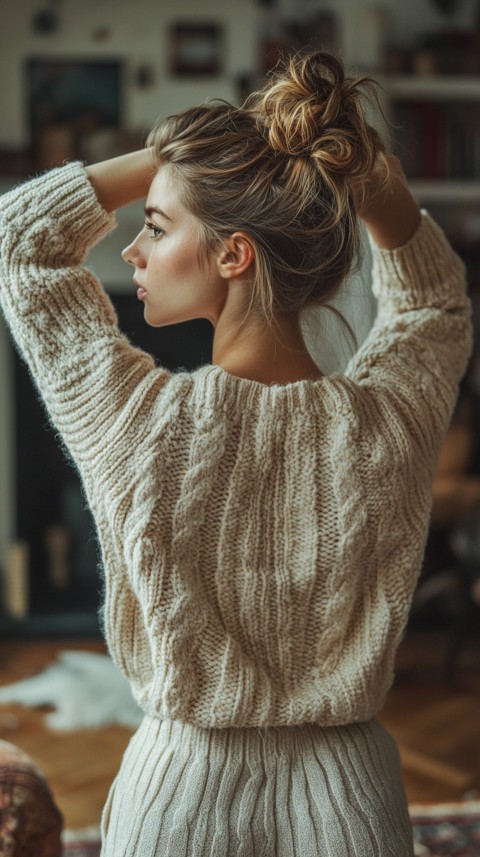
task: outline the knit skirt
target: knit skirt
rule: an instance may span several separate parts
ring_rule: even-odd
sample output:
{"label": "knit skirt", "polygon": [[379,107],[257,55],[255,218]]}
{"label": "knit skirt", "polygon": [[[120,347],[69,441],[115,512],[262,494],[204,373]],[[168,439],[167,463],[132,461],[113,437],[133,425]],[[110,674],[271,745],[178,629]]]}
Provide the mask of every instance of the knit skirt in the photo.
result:
{"label": "knit skirt", "polygon": [[102,857],[238,857],[413,857],[412,831],[400,771],[399,756],[395,743],[377,720],[341,727],[324,728],[313,724],[292,727],[211,729],[207,730],[175,721],[163,721],[147,716],[129,743],[118,774],[112,786],[102,816]]}

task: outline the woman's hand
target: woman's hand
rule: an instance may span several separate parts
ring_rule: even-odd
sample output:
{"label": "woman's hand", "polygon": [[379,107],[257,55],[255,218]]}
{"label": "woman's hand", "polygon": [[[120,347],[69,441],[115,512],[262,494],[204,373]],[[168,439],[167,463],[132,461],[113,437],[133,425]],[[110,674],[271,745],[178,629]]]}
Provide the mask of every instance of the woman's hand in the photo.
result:
{"label": "woman's hand", "polygon": [[150,185],[157,171],[151,147],[140,150],[86,167],[86,171],[100,203],[107,212],[113,211],[127,204],[147,196]]}
{"label": "woman's hand", "polygon": [[393,249],[404,244],[412,237],[420,225],[421,217],[420,210],[410,191],[401,163],[397,157],[387,153],[383,153],[378,156],[376,164],[369,181],[351,186],[358,215],[365,223],[373,239],[378,246],[387,249]]}

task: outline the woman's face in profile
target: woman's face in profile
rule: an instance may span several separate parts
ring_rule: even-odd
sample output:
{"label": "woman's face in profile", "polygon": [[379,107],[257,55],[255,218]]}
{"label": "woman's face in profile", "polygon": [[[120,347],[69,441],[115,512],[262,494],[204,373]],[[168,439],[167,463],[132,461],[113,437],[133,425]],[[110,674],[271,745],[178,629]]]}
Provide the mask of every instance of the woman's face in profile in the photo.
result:
{"label": "woman's face in profile", "polygon": [[215,325],[226,298],[226,285],[219,273],[213,254],[201,253],[201,225],[199,220],[184,207],[168,166],[163,164],[159,169],[150,187],[145,208],[145,225],[135,239],[122,253],[123,259],[135,268],[133,277],[139,299],[145,303],[144,318],[150,326],[159,327],[198,318],[207,318]]}

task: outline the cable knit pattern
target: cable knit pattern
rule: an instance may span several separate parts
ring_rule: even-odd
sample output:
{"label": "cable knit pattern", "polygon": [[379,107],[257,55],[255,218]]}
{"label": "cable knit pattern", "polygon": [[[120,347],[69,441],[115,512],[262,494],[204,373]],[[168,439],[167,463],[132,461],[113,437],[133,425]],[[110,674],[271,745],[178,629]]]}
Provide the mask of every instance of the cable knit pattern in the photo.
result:
{"label": "cable knit pattern", "polygon": [[379,304],[376,324],[343,375],[269,386],[230,375],[218,366],[206,365],[192,373],[169,373],[120,334],[113,306],[93,274],[82,266],[89,248],[113,227],[113,219],[101,209],[81,164],[75,163],[50,171],[14,189],[1,200],[1,301],[7,322],[67,450],[79,470],[98,530],[105,586],[104,628],[111,655],[130,681],[137,700],[148,715],[202,727],[287,726],[309,722],[331,727],[370,719],[379,709],[392,680],[393,658],[405,623],[423,552],[430,511],[431,480],[471,346],[470,304],[465,296],[464,269],[439,228],[424,211],[418,232],[406,245],[391,252],[374,248],[373,288]]}

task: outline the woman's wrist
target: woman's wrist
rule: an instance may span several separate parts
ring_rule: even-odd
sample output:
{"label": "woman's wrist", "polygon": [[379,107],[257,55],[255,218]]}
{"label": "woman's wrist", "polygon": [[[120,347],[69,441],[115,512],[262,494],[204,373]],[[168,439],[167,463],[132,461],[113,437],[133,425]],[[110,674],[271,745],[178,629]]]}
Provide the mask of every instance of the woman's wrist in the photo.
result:
{"label": "woman's wrist", "polygon": [[151,147],[140,150],[95,164],[86,167],[87,175],[96,193],[99,202],[106,211],[110,212],[130,203],[147,196],[151,182],[157,171]]}
{"label": "woman's wrist", "polygon": [[413,237],[420,225],[421,219],[420,209],[407,188],[407,193],[399,193],[393,194],[383,202],[379,202],[361,216],[375,244],[380,248],[390,250],[403,246]]}
{"label": "woman's wrist", "polygon": [[413,237],[421,222],[421,212],[409,188],[401,163],[397,157],[385,153],[378,157],[377,164],[368,181],[359,186],[353,187],[353,191],[358,215],[364,222],[374,242],[383,249],[394,249],[405,244]]}

